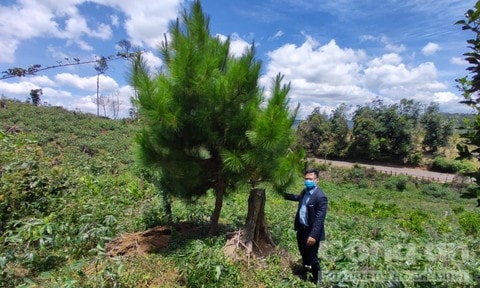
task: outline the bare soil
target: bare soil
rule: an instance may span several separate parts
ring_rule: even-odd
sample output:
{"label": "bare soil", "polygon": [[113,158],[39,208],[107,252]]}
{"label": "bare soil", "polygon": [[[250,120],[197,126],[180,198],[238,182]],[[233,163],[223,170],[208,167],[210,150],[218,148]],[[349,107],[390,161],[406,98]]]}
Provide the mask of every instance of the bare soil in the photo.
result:
{"label": "bare soil", "polygon": [[158,226],[147,230],[134,233],[129,233],[123,234],[111,240],[106,246],[107,255],[111,257],[120,256],[130,256],[145,255],[151,253],[156,253],[164,251],[170,244],[172,230],[178,235],[185,236],[185,237],[197,234],[201,228],[191,223],[186,222],[184,223],[178,223],[173,225],[173,227],[163,226]]}

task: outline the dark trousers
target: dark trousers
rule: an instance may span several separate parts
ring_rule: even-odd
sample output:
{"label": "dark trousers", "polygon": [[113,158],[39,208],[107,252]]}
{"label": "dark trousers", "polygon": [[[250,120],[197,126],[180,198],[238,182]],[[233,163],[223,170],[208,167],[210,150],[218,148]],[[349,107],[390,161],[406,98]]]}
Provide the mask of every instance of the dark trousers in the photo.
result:
{"label": "dark trousers", "polygon": [[300,227],[297,231],[297,242],[298,246],[302,259],[303,264],[306,269],[305,273],[309,271],[313,274],[313,280],[316,284],[321,276],[319,276],[320,272],[320,265],[318,257],[318,253],[320,241],[317,240],[314,245],[307,245],[307,240],[309,236],[310,232],[309,227]]}

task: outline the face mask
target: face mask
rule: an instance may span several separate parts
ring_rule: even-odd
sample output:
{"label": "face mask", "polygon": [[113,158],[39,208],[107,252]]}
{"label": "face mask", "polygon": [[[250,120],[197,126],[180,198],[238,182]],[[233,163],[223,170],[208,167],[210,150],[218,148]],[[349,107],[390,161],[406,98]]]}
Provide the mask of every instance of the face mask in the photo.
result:
{"label": "face mask", "polygon": [[310,190],[316,186],[314,181],[312,180],[304,180],[305,187],[309,190]]}

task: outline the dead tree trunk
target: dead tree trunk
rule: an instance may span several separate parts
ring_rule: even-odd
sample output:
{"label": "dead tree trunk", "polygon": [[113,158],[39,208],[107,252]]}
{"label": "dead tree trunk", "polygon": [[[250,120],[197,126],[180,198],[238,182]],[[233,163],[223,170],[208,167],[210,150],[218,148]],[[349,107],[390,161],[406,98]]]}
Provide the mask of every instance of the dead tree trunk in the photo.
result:
{"label": "dead tree trunk", "polygon": [[248,254],[252,252],[258,252],[262,255],[264,251],[261,250],[267,246],[272,247],[275,246],[269,232],[268,232],[266,219],[264,209],[265,211],[266,196],[265,189],[254,188],[250,192],[248,203],[248,211],[244,237],[244,241]]}

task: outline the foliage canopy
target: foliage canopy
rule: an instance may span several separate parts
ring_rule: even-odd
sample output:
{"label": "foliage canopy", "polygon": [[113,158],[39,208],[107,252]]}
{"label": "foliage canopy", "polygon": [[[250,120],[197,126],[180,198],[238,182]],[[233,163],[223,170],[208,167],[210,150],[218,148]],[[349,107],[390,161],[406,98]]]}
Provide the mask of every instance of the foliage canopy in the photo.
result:
{"label": "foliage canopy", "polygon": [[[465,144],[458,144],[457,148],[459,152],[460,158],[470,158],[474,157],[480,160],[480,93],[480,6],[480,1],[477,1],[473,9],[469,9],[465,14],[466,19],[457,21],[456,24],[461,25],[463,30],[469,30],[474,33],[474,38],[466,40],[471,51],[464,53],[465,59],[470,65],[467,69],[470,75],[455,80],[460,84],[458,86],[464,97],[463,103],[473,108],[476,112],[475,118],[466,122],[466,132],[461,135],[465,140]],[[477,186],[477,195],[480,195],[480,168],[476,171],[468,174],[476,179]]]}
{"label": "foliage canopy", "polygon": [[209,18],[204,15],[199,1],[193,1],[190,11],[185,10],[181,18],[170,26],[170,39],[163,42],[160,50],[164,66],[160,73],[151,76],[144,60],[140,57],[133,63],[131,80],[138,93],[139,114],[144,128],[137,138],[139,145],[139,160],[158,173],[161,188],[164,192],[188,198],[204,195],[209,189],[214,189],[220,204],[224,193],[234,189],[238,184],[247,182],[254,187],[260,182],[269,180],[281,188],[289,184],[295,172],[297,157],[288,151],[293,139],[291,127],[296,113],[289,112],[288,97],[289,85],[281,85],[282,76],[278,75],[273,83],[270,97],[264,107],[264,95],[258,84],[262,63],[255,59],[254,44],[239,57],[230,56],[230,40],[223,41],[218,37],[211,37],[209,29]]}

